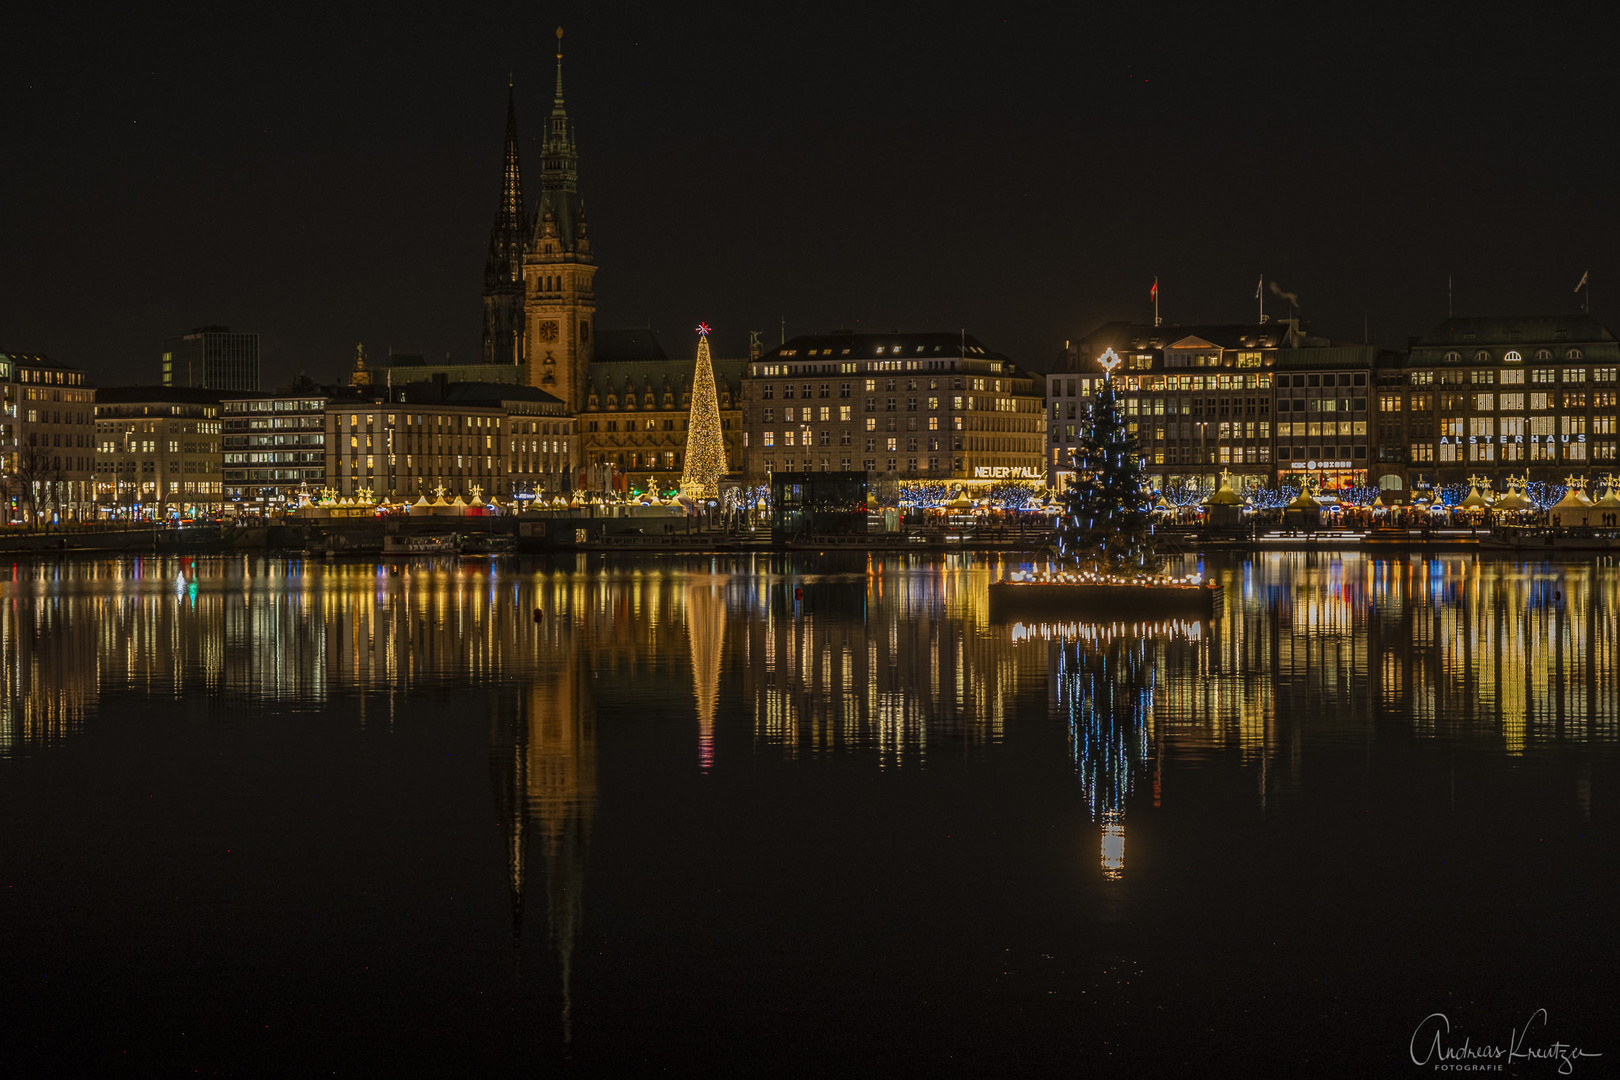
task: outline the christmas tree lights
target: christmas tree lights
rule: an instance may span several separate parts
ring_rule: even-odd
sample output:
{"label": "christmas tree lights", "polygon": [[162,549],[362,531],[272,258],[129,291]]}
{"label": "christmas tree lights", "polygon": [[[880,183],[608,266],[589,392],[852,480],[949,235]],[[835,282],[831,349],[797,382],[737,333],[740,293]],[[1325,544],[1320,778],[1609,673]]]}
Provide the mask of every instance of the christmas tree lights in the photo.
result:
{"label": "christmas tree lights", "polygon": [[681,493],[695,500],[717,499],[719,495],[719,482],[728,472],[708,337],[711,328],[701,322],[697,329],[700,337],[692,389],[685,462],[680,487]]}
{"label": "christmas tree lights", "polygon": [[1153,543],[1149,521],[1149,502],[1139,448],[1121,413],[1109,371],[1092,400],[1089,421],[1073,456],[1074,478],[1063,495],[1063,512],[1056,525],[1060,555],[1091,571],[1116,574],[1149,571],[1153,561]]}

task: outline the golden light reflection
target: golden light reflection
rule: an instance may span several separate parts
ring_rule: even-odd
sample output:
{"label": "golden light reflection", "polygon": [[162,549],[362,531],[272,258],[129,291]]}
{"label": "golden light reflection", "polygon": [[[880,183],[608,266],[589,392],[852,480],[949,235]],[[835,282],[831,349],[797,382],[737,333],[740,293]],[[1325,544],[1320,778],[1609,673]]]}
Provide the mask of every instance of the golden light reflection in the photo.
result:
{"label": "golden light reflection", "polygon": [[723,594],[724,580],[718,577],[707,580],[694,579],[685,592],[686,622],[699,724],[699,768],[706,773],[713,764],[715,715],[719,700],[721,661],[724,645],[726,612]]}
{"label": "golden light reflection", "polygon": [[1045,657],[1016,649],[1005,631],[987,623],[985,591],[993,570],[953,560],[881,559],[872,555],[864,571],[850,574],[772,574],[749,579],[741,603],[747,618],[733,625],[742,641],[744,694],[753,715],[755,745],[776,748],[789,758],[871,751],[880,767],[924,764],[932,744],[943,739],[988,746],[1001,742],[1018,682],[1038,685],[1045,675]]}
{"label": "golden light reflection", "polygon": [[1114,811],[1104,815],[1101,828],[1101,867],[1105,880],[1119,880],[1124,876],[1124,846],[1125,842],[1123,816],[1122,812]]}

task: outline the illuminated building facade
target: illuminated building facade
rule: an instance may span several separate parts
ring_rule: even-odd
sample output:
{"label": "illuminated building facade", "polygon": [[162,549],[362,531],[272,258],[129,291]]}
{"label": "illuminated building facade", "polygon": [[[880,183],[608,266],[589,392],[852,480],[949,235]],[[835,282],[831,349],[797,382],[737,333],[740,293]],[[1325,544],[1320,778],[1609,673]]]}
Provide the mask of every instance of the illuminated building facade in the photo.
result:
{"label": "illuminated building facade", "polygon": [[413,498],[432,495],[441,484],[449,496],[511,497],[567,491],[575,459],[573,424],[560,400],[531,387],[432,380],[373,394],[327,401],[325,412],[326,483],[341,496],[353,498],[365,490],[378,497]]}
{"label": "illuminated building facade", "polygon": [[1224,472],[1237,489],[1294,481],[1309,474],[1321,490],[1365,484],[1374,448],[1370,385],[1383,352],[1375,346],[1340,344],[1306,334],[1295,319],[1247,325],[1162,326],[1110,323],[1068,347],[1060,367],[1046,376],[1048,439],[1044,465],[1049,484],[1059,491],[1073,473],[1067,465],[1085,425],[1088,400],[1103,377],[1103,359],[1118,360],[1113,376],[1125,416],[1140,444],[1147,473],[1156,489],[1186,484],[1213,489]]}
{"label": "illuminated building facade", "polygon": [[221,397],[220,391],[178,387],[119,387],[98,389],[94,408],[96,455],[94,486],[98,511],[110,515],[167,518],[174,516],[210,515],[224,508]]}
{"label": "illuminated building facade", "polygon": [[774,471],[865,471],[869,476],[951,481],[971,486],[1010,482],[1042,483],[1046,425],[1041,382],[1002,355],[988,350],[972,336],[953,333],[834,334],[796,337],[748,364],[742,389],[745,471],[751,481],[762,482]]}
{"label": "illuminated building facade", "polygon": [[1402,363],[1380,367],[1377,388],[1377,422],[1381,432],[1376,483],[1390,489],[1437,486],[1482,475],[1501,493],[1508,475],[1561,484],[1567,475],[1612,472],[1620,461],[1620,376],[1620,344],[1611,331],[1590,317],[1579,313],[1557,317],[1448,318],[1428,334],[1414,340]]}
{"label": "illuminated building facade", "polygon": [[[605,331],[600,337],[595,361],[589,370],[584,411],[579,416],[581,460],[587,471],[581,486],[589,488],[611,486],[615,472],[622,490],[669,492],[678,488],[684,468],[694,366],[690,359],[671,359],[651,330]],[[740,388],[748,361],[722,358],[712,360],[723,442],[732,475],[738,475],[742,458]]]}
{"label": "illuminated building facade", "polygon": [[301,497],[312,497],[324,487],[326,474],[325,418],[328,401],[342,391],[306,383],[279,393],[222,399],[223,454],[222,477],[226,501],[260,512],[281,507],[296,507]]}
{"label": "illuminated building facade", "polygon": [[0,476],[4,482],[8,520],[38,521],[87,519],[93,514],[94,500],[95,439],[94,390],[86,384],[85,372],[56,363],[43,355],[0,353],[0,385],[5,400],[0,422]]}
{"label": "illuminated building facade", "polygon": [[259,387],[259,336],[255,333],[236,333],[224,326],[205,326],[184,335],[166,339],[161,359],[161,384],[168,387],[191,387],[230,391],[257,391]]}

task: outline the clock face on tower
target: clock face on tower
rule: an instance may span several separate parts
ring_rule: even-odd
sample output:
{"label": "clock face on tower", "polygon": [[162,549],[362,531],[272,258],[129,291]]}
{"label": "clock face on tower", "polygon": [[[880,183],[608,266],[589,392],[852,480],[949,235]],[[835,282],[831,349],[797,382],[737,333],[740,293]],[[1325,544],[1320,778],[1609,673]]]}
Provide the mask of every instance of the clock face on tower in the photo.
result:
{"label": "clock face on tower", "polygon": [[558,323],[554,320],[544,320],[539,323],[538,329],[540,338],[544,341],[549,342],[554,342],[558,339],[559,333]]}

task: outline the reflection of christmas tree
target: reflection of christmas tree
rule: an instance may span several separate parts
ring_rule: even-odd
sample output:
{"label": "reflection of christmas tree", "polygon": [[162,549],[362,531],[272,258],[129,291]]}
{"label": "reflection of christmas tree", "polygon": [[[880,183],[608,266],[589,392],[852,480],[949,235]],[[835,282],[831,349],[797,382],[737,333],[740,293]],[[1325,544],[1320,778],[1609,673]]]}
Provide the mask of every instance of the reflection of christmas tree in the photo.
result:
{"label": "reflection of christmas tree", "polygon": [[1125,803],[1134,785],[1135,770],[1150,758],[1154,670],[1150,651],[1158,645],[1152,638],[1109,638],[1078,642],[1060,651],[1057,678],[1058,701],[1066,708],[1074,764],[1092,815],[1102,825],[1102,862],[1105,875],[1113,879],[1123,874]]}
{"label": "reflection of christmas tree", "polygon": [[726,457],[722,434],[714,376],[708,340],[709,327],[705,324],[699,324],[700,340],[692,388],[685,463],[680,487],[683,494],[695,499],[716,499],[719,494],[719,483],[727,471]]}
{"label": "reflection of christmas tree", "polygon": [[1091,403],[1089,421],[1073,454],[1074,477],[1063,495],[1063,511],[1056,526],[1060,553],[1086,567],[1115,572],[1143,571],[1150,568],[1153,544],[1149,522],[1149,498],[1143,486],[1143,470],[1138,446],[1121,413],[1111,378],[1105,378]]}
{"label": "reflection of christmas tree", "polygon": [[702,583],[694,582],[688,589],[686,604],[686,618],[699,723],[699,767],[706,773],[713,763],[714,724],[718,704],[721,658],[724,642],[726,612],[724,600],[715,579]]}

